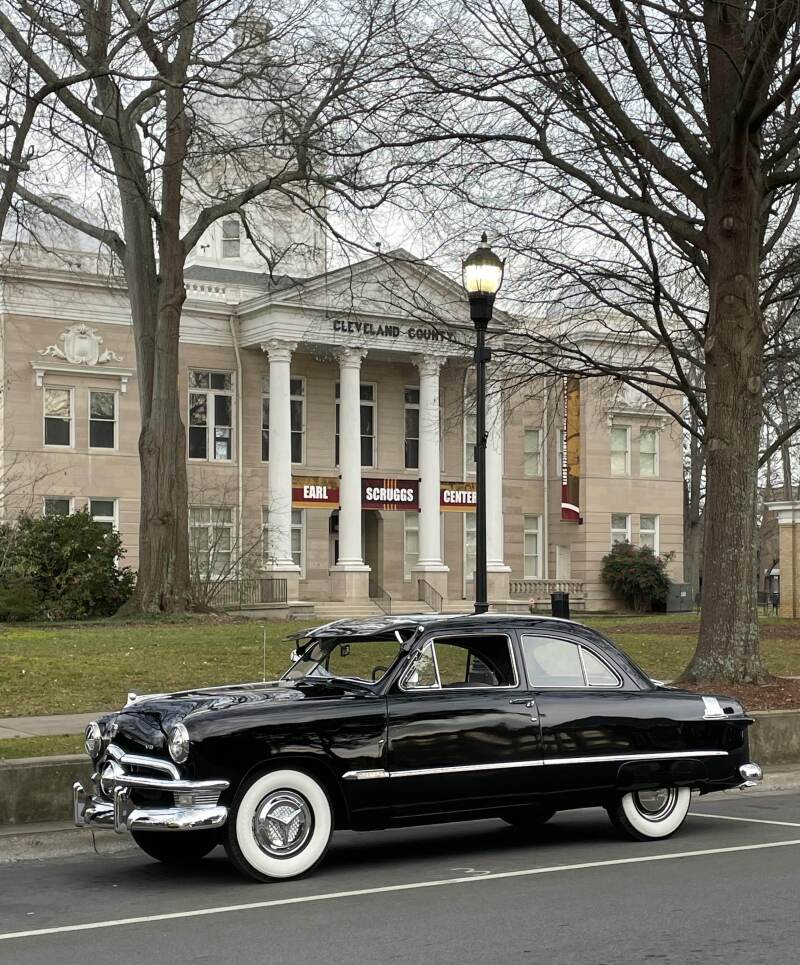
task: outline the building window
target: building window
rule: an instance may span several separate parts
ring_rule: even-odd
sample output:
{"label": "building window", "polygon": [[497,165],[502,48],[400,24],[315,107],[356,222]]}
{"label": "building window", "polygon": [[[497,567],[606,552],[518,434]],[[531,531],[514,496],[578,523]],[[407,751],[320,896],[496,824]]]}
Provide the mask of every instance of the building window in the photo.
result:
{"label": "building window", "polygon": [[[370,383],[360,383],[360,413],[361,467],[373,467],[375,463],[376,440],[375,436],[376,418],[376,398],[375,385]],[[335,391],[336,404],[335,449],[335,464],[339,466],[340,424],[340,384],[336,382]]]}
{"label": "building window", "polygon": [[263,380],[262,395],[262,422],[261,445],[261,458],[263,462],[269,462],[269,379],[266,375]]}
{"label": "building window", "polygon": [[615,426],[611,428],[611,475],[628,475],[630,471],[630,427]]}
{"label": "building window", "polygon": [[659,554],[659,517],[656,515],[640,515],[640,537],[639,542],[641,546],[647,546],[651,548],[654,554]]}
{"label": "building window", "polygon": [[472,512],[467,512],[463,514],[464,518],[464,569],[466,581],[473,581],[476,564],[476,513]]}
{"label": "building window", "polygon": [[630,530],[630,516],[626,514],[611,514],[611,538],[612,548],[616,543],[625,542],[630,542],[631,533]]}
{"label": "building window", "polygon": [[419,554],[419,512],[404,512],[404,580],[409,581],[411,578],[413,566],[418,562]]}
{"label": "building window", "polygon": [[190,549],[193,575],[201,580],[222,576],[230,572],[232,563],[234,514],[233,508],[225,507],[200,506],[189,508]]}
{"label": "building window", "polygon": [[116,393],[105,391],[97,391],[91,390],[89,394],[89,448],[97,448],[112,449],[116,448]]}
{"label": "building window", "polygon": [[303,378],[290,378],[290,413],[291,435],[291,463],[304,463],[305,412],[304,401],[305,387]]}
{"label": "building window", "polygon": [[541,517],[537,515],[525,515],[523,533],[523,573],[524,579],[541,579],[540,539]]}
{"label": "building window", "polygon": [[524,461],[523,472],[526,477],[531,477],[540,476],[542,471],[541,466],[541,429],[524,429],[523,444],[523,453]]}
{"label": "building window", "polygon": [[419,468],[419,440],[420,410],[419,405],[420,395],[419,388],[405,387],[405,468],[410,469]]}
{"label": "building window", "polygon": [[189,459],[231,461],[233,457],[233,386],[231,373],[190,370],[189,376]]}
{"label": "building window", "polygon": [[44,444],[48,446],[70,447],[72,443],[72,389],[44,388]]}
{"label": "building window", "polygon": [[238,219],[232,218],[222,220],[222,257],[228,259],[235,259],[240,257],[241,249],[241,223]]}
{"label": "building window", "polygon": [[[301,579],[305,579],[305,511],[301,509],[291,509],[291,550],[293,563],[301,569]],[[269,514],[268,507],[262,507],[262,557],[265,564],[273,562],[272,552],[269,541],[269,533],[268,522]]]}
{"label": "building window", "polygon": [[72,502],[70,497],[61,497],[53,496],[53,497],[44,497],[43,516],[67,516],[71,514],[72,510]]}
{"label": "building window", "polygon": [[640,475],[652,477],[658,476],[659,471],[658,434],[657,430],[653,429],[641,429],[639,439],[640,465]]}
{"label": "building window", "polygon": [[89,510],[94,522],[100,525],[105,530],[110,533],[117,529],[116,499],[99,499],[93,498],[89,500]]}
{"label": "building window", "polygon": [[464,459],[465,473],[470,474],[474,474],[476,470],[476,464],[475,453],[477,438],[477,434],[476,415],[474,411],[466,411],[464,417]]}

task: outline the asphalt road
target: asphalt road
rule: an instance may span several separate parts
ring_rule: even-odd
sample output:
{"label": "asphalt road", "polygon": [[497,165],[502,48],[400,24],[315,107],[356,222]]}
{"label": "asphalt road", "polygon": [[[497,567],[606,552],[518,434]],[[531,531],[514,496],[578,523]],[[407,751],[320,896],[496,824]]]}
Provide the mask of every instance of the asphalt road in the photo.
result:
{"label": "asphalt road", "polygon": [[659,965],[727,962],[746,965],[800,962],[800,795],[797,791],[735,793],[695,799],[689,818],[677,835],[663,842],[637,843],[618,840],[602,811],[588,810],[562,814],[534,834],[522,835],[496,820],[336,837],[324,863],[310,878],[261,886],[239,877],[218,850],[190,872],[176,872],[139,855],[79,857],[0,866],[0,964],[45,965],[200,963],[266,963],[280,965],[425,963],[429,965],[487,965],[530,962],[539,965]]}

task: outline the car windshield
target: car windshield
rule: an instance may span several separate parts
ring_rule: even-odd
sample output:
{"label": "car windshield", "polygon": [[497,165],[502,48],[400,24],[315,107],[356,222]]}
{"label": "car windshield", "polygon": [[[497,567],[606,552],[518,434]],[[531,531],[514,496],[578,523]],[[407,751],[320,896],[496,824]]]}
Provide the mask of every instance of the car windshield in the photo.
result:
{"label": "car windshield", "polygon": [[314,680],[335,678],[362,682],[370,684],[381,680],[397,659],[401,651],[401,643],[395,636],[379,638],[351,638],[341,637],[314,641],[299,657],[296,662],[286,673],[283,679],[296,681],[306,679]]}

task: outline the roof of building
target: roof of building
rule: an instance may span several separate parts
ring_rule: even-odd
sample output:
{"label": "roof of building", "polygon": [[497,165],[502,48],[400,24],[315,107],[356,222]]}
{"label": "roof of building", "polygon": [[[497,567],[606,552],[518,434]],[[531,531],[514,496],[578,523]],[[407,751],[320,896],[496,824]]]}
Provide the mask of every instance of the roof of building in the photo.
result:
{"label": "roof of building", "polygon": [[272,276],[267,271],[220,268],[198,264],[194,264],[187,267],[184,272],[184,278],[237,285],[266,290],[276,290],[291,287],[303,280],[293,278],[287,275]]}

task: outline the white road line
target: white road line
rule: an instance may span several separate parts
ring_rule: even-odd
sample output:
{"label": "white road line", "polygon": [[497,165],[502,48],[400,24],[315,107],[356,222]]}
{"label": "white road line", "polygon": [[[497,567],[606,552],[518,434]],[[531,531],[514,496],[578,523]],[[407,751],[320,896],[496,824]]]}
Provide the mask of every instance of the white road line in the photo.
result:
{"label": "white road line", "polygon": [[702,856],[736,853],[800,845],[800,838],[792,840],[644,856],[536,868],[444,879],[438,879],[320,894],[294,897],[168,913],[140,916],[121,919],[60,926],[0,934],[0,940],[16,939],[150,923],[269,908],[337,899],[415,890],[419,889],[540,875],[552,873],[663,861]]}
{"label": "white road line", "polygon": [[792,822],[734,816],[722,815],[711,813],[690,812],[690,817],[712,818],[714,819],[735,821],[787,827],[793,827],[800,828],[800,822]]}

